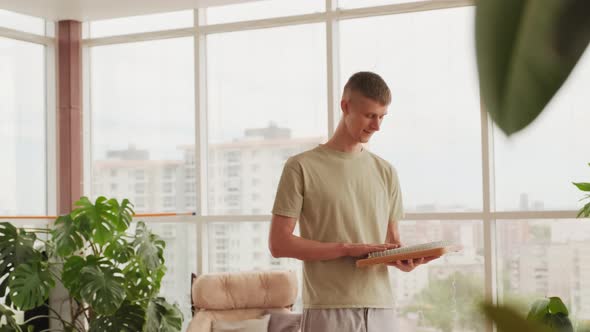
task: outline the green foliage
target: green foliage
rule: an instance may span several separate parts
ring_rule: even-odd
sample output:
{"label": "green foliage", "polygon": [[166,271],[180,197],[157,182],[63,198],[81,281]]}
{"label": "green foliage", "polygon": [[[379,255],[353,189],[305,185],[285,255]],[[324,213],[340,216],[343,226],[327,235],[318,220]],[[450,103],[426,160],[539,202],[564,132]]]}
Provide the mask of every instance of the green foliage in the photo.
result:
{"label": "green foliage", "polygon": [[[41,255],[33,247],[36,239],[36,235],[14,227],[12,224],[4,222],[0,224],[0,276],[7,276],[14,271],[18,265],[28,262],[41,259]],[[12,299],[10,295],[7,295],[7,288],[11,278],[4,278],[0,283],[0,298],[6,295],[6,305],[12,305]]]}
{"label": "green foliage", "polygon": [[513,308],[506,306],[496,306],[489,304],[483,304],[482,309],[486,316],[495,323],[499,332],[551,332],[551,330],[536,322],[528,320],[523,317]]}
{"label": "green foliage", "polygon": [[[583,201],[585,200],[589,202],[587,203],[580,209],[578,214],[577,217],[586,217],[584,218],[590,217],[590,183],[580,182],[582,183],[573,183],[578,189],[586,193],[585,196],[580,200]],[[590,166],[590,162],[588,165]]]}
{"label": "green foliage", "polygon": [[547,0],[537,1],[515,0],[477,0],[476,5],[476,14],[475,25],[477,61],[482,99],[486,109],[495,123],[508,135],[525,128],[539,115],[567,78],[586,48],[590,39],[590,2],[586,0]]}
{"label": "green foliage", "polygon": [[[77,208],[69,214],[58,217],[52,230],[44,232],[50,234],[48,241],[39,241],[35,233],[43,230],[32,232],[17,228],[9,223],[0,223],[0,275],[7,276],[0,284],[0,296],[6,295],[6,302],[21,310],[27,310],[44,304],[51,290],[59,280],[71,295],[73,317],[69,320],[58,317],[62,324],[63,331],[84,332],[87,326],[93,331],[180,331],[183,319],[179,308],[168,303],[162,297],[157,297],[165,271],[164,258],[165,242],[158,236],[149,231],[143,222],[137,222],[134,235],[128,232],[133,214],[132,204],[126,199],[122,201],[100,197],[93,203],[84,196],[76,204]],[[22,330],[14,321],[12,310],[0,305],[0,317],[5,317],[8,324],[0,328],[0,332]],[[40,244],[44,244],[41,250],[34,249]],[[89,324],[79,324],[85,320]]]}
{"label": "green foliage", "polygon": [[90,324],[90,332],[118,331],[123,332],[133,332],[142,331],[145,322],[146,314],[146,310],[141,306],[125,301],[113,315],[101,315]]}
{"label": "green foliage", "polygon": [[10,274],[9,279],[10,297],[14,305],[22,310],[29,310],[39,306],[44,303],[46,299],[48,299],[50,290],[56,285],[48,269],[46,262],[35,260],[30,262],[18,265],[14,271]]}
{"label": "green foliage", "polygon": [[101,315],[109,315],[115,313],[120,307],[126,296],[124,285],[124,280],[122,272],[109,261],[105,259],[98,259],[90,266],[86,266],[82,268],[80,277],[81,281],[81,285],[80,292],[81,298],[93,308],[95,312]]}
{"label": "green foliage", "polygon": [[527,315],[526,319],[519,314],[518,311],[511,306],[501,306],[497,307],[490,304],[483,304],[482,309],[486,316],[494,322],[500,332],[519,332],[523,331],[546,332],[573,332],[573,327],[568,317],[569,313],[567,308],[559,297],[551,297],[534,301]]}
{"label": "green foliage", "polygon": [[63,257],[72,255],[75,251],[80,250],[83,246],[84,242],[84,238],[79,232],[78,227],[74,223],[70,215],[64,215],[57,218],[54,224],[55,228],[52,233],[57,253],[59,256]]}
{"label": "green foliage", "polygon": [[527,320],[534,321],[548,326],[552,331],[559,332],[573,332],[573,327],[568,317],[569,313],[565,305],[559,297],[552,297],[548,298],[542,299],[536,301],[533,304],[527,316]]}
{"label": "green foliage", "polygon": [[178,331],[181,327],[183,319],[181,312],[176,305],[171,305],[162,298],[156,298],[151,300],[148,306],[148,318],[145,330],[147,332],[169,332]]}

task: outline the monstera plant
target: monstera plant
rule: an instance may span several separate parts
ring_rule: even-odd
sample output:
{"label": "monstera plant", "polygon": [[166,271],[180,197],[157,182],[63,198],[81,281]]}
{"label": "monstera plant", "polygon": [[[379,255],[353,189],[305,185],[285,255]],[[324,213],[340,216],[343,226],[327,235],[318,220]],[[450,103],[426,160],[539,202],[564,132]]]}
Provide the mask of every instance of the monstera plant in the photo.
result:
{"label": "monstera plant", "polygon": [[[136,222],[134,232],[130,231],[133,213],[132,204],[126,199],[120,201],[100,197],[93,203],[85,196],[76,203],[76,208],[69,214],[58,217],[51,229],[36,229],[18,228],[10,223],[0,223],[0,297],[5,297],[5,305],[0,305],[0,320],[3,316],[7,325],[0,327],[0,332],[32,330],[27,324],[42,317],[54,320],[60,325],[59,331],[82,332],[126,331],[130,332],[147,331],[180,331],[183,318],[178,306],[169,304],[163,297],[158,297],[161,281],[165,273],[164,256],[165,242],[149,230],[143,222]],[[45,304],[51,290],[59,284],[63,285],[69,294],[67,315]],[[51,312],[50,317],[44,316],[32,317],[19,326],[10,307],[24,311],[46,305]]]}

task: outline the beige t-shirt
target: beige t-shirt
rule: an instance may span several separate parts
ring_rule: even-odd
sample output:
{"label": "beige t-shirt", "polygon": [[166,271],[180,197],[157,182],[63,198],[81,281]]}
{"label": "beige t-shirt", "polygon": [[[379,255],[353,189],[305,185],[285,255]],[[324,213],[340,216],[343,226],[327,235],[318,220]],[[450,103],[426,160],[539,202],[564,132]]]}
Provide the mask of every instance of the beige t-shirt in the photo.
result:
{"label": "beige t-shirt", "polygon": [[[361,243],[373,244],[384,243],[389,220],[399,220],[403,217],[402,197],[396,170],[386,161],[365,149],[356,153],[342,152],[320,145],[315,148],[289,158],[285,165],[278,188],[272,213],[299,219],[301,237],[322,242]],[[365,268],[355,267],[356,258],[345,257],[337,259],[322,261],[304,261],[303,266],[303,303],[305,308],[352,308],[356,307],[379,308],[393,308],[393,299],[387,266],[381,264]]]}

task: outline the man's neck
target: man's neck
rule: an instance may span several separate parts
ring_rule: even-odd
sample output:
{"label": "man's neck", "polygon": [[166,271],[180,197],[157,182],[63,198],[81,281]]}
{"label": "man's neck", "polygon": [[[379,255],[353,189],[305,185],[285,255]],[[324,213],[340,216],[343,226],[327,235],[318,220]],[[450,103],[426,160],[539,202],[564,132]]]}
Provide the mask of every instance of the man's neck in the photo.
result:
{"label": "man's neck", "polygon": [[339,126],[334,134],[325,144],[326,147],[343,152],[353,153],[360,152],[364,149],[363,144],[353,139],[344,133]]}

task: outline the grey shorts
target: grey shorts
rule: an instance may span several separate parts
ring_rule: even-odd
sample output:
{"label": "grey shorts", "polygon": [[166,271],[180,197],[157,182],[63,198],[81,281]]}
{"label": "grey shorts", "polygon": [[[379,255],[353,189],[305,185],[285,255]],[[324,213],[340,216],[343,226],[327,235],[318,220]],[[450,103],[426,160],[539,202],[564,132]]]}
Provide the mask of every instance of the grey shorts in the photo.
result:
{"label": "grey shorts", "polygon": [[369,308],[340,308],[336,309],[303,309],[301,325],[301,332],[389,332],[394,331],[394,323],[395,317],[393,309]]}

